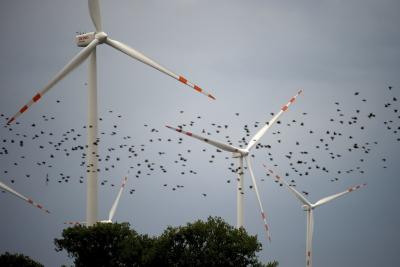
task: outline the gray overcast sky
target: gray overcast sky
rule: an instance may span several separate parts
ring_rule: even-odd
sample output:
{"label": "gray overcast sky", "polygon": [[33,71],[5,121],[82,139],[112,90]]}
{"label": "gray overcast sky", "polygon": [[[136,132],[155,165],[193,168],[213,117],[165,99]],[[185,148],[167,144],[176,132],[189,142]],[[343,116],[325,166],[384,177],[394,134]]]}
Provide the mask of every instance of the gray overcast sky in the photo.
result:
{"label": "gray overcast sky", "polygon": [[[187,123],[185,129],[198,133],[204,129],[216,139],[224,141],[228,134],[235,146],[244,134],[243,126],[247,124],[251,135],[257,131],[256,121],[263,125],[301,87],[305,92],[283,117],[281,125],[275,125],[260,142],[271,145],[270,149],[255,150],[253,164],[272,232],[272,245],[266,242],[255,196],[249,187],[251,177],[245,176],[245,226],[250,233],[258,235],[263,247],[260,257],[264,260],[278,260],[283,267],[304,265],[305,237],[305,215],[296,199],[266,176],[262,164],[277,165],[276,170],[296,180],[297,189],[309,192],[311,202],[343,190],[352,185],[367,182],[368,187],[322,207],[315,212],[314,266],[397,266],[400,217],[398,211],[399,134],[393,132],[400,126],[396,110],[400,105],[392,98],[400,98],[400,58],[399,1],[352,0],[348,1],[213,1],[205,0],[101,1],[103,28],[111,37],[129,45],[213,93],[218,100],[212,101],[174,80],[104,45],[98,48],[98,77],[100,125],[101,136],[100,155],[110,155],[110,162],[102,161],[99,182],[106,182],[99,189],[99,219],[106,218],[123,176],[129,172],[129,185],[121,200],[116,216],[117,221],[127,221],[140,233],[158,234],[169,225],[178,225],[211,215],[220,216],[234,226],[236,209],[235,175],[228,169],[232,160],[229,154],[216,153],[215,149],[166,129],[165,124],[177,125]],[[9,152],[1,151],[0,180],[46,206],[53,214],[47,215],[8,194],[0,194],[1,225],[0,230],[0,253],[7,251],[24,253],[52,267],[67,263],[66,254],[54,252],[53,239],[61,234],[64,221],[83,220],[85,216],[85,185],[78,182],[85,173],[80,152],[70,151],[71,147],[85,144],[86,94],[87,65],[83,64],[53,88],[41,101],[22,116],[12,130],[0,128],[2,146]],[[86,1],[14,1],[1,1],[0,16],[0,61],[1,115],[11,116],[46,83],[80,50],[74,43],[75,31],[93,31]],[[55,150],[48,142],[56,142],[67,137],[63,145],[70,155]],[[129,146],[134,146],[140,156],[129,159]],[[341,133],[332,142],[327,131]],[[146,160],[154,164],[154,171],[146,170]],[[348,124],[352,116],[358,116],[358,123]],[[219,129],[215,125],[229,125],[228,129]],[[364,148],[349,150],[356,143]],[[293,151],[292,161],[284,156]],[[167,169],[167,173],[160,172],[160,165]],[[19,139],[24,141],[23,148],[18,145]],[[179,153],[188,161],[182,163]],[[50,181],[46,184],[45,178],[48,173]],[[299,159],[308,164],[296,164]],[[308,176],[306,166],[312,166]],[[367,118],[371,112],[377,117]],[[325,166],[329,173],[320,170]]]}

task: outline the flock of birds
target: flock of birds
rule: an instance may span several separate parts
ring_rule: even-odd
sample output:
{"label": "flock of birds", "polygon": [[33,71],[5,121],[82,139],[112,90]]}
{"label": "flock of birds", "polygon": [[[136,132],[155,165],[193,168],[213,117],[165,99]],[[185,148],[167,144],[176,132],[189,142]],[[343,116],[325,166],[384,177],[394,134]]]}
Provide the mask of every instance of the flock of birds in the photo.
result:
{"label": "flock of birds", "polygon": [[[400,119],[398,99],[392,92],[392,87],[388,87],[388,98],[381,104],[388,112],[382,117],[368,110],[367,99],[359,92],[353,92],[354,103],[360,102],[361,106],[355,105],[354,109],[344,106],[338,101],[332,102],[333,112],[323,127],[312,128],[308,118],[313,116],[308,112],[301,112],[293,119],[283,116],[271,130],[268,137],[263,139],[256,146],[252,157],[260,157],[271,166],[277,167],[284,156],[287,166],[284,176],[289,177],[291,186],[296,186],[296,180],[304,176],[316,175],[326,177],[331,182],[339,181],[342,177],[350,175],[364,176],[367,172],[366,163],[375,148],[382,140],[373,140],[363,143],[361,139],[362,132],[368,132],[370,126],[377,123],[393,134],[393,141],[400,142]],[[99,136],[95,144],[102,145],[98,157],[99,165],[100,186],[116,186],[113,171],[124,169],[132,176],[138,179],[146,176],[165,175],[161,188],[169,188],[172,192],[184,189],[186,184],[170,184],[167,177],[171,175],[192,176],[201,175],[198,164],[192,165],[192,153],[202,153],[202,167],[223,160],[227,170],[226,184],[234,183],[239,170],[231,158],[218,149],[213,149],[206,145],[200,151],[193,151],[190,144],[197,141],[190,140],[179,134],[166,139],[161,132],[163,128],[143,124],[143,128],[149,138],[140,143],[134,143],[137,139],[120,131],[122,115],[110,109],[99,119],[100,123],[112,126],[108,129],[104,129],[101,124]],[[24,126],[22,121],[12,126],[5,126],[3,130],[10,132],[2,135],[0,155],[1,160],[8,163],[1,166],[2,179],[9,179],[9,184],[23,181],[23,177],[16,177],[12,171],[28,162],[35,162],[36,167],[43,173],[45,186],[55,182],[60,184],[74,182],[85,183],[86,159],[86,126],[68,129],[61,133],[52,132],[48,127],[43,128],[38,126],[58,119],[54,116],[42,115],[40,121]],[[244,149],[253,134],[264,125],[264,122],[256,121],[241,126],[241,135],[229,124],[214,123],[204,124],[202,116],[198,115],[193,119],[178,124],[179,129],[202,129],[197,133]],[[70,174],[59,165],[70,158],[81,169],[79,178]],[[185,146],[173,155],[162,144],[170,144],[174,146]],[[26,145],[37,151],[34,159],[29,159],[25,152]],[[388,168],[389,159],[384,155],[380,155],[380,168]],[[35,176],[22,166],[25,171],[24,178],[29,179]],[[349,168],[343,168],[350,158],[356,159]],[[298,137],[298,139],[282,137],[287,132]],[[129,193],[133,195],[137,189],[130,185]],[[200,196],[207,197],[208,192],[199,192]],[[241,115],[237,112],[231,115],[238,119]],[[303,195],[308,195],[310,191],[302,190]],[[6,114],[0,114],[1,118],[7,120]],[[177,116],[185,114],[182,109]],[[374,100],[373,105],[380,105]],[[291,148],[284,153],[286,147]],[[260,181],[266,181],[263,176]],[[272,111],[269,116],[274,116]],[[251,184],[248,189],[253,189]],[[58,105],[62,102],[57,100]]]}

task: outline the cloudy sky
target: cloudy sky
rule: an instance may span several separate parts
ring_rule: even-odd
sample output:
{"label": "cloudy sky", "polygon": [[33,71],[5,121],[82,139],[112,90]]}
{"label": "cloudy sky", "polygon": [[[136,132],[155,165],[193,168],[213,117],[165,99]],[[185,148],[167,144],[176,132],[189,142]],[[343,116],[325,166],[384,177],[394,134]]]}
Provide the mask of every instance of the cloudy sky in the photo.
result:
{"label": "cloudy sky", "polygon": [[[268,214],[272,237],[271,245],[266,240],[250,176],[245,175],[245,226],[250,234],[257,234],[264,247],[259,257],[263,260],[278,260],[282,266],[298,266],[304,263],[306,218],[299,202],[285,189],[274,183],[262,166],[266,164],[295,182],[297,190],[307,192],[311,202],[359,183],[368,183],[367,187],[320,208],[315,211],[314,266],[397,266],[400,217],[398,211],[399,135],[396,130],[400,125],[397,110],[400,106],[400,57],[399,2],[392,0],[308,1],[212,1],[206,0],[101,1],[103,27],[110,37],[123,42],[211,92],[218,100],[213,101],[165,75],[105,45],[98,46],[98,91],[100,138],[99,219],[106,219],[123,175],[129,175],[128,185],[116,214],[116,221],[127,221],[140,233],[159,234],[169,225],[175,226],[210,216],[220,216],[234,226],[236,218],[235,174],[231,171],[233,160],[228,153],[219,153],[201,142],[168,130],[164,125],[185,125],[184,129],[223,141],[230,139],[235,146],[243,145],[242,136],[248,141],[301,87],[305,92],[275,126],[260,141],[265,147],[253,151],[253,164],[265,210]],[[52,212],[49,216],[9,194],[0,193],[1,228],[0,253],[6,251],[24,253],[50,267],[68,263],[66,254],[54,252],[53,239],[60,236],[65,221],[85,220],[85,168],[81,164],[83,151],[74,148],[85,145],[87,63],[84,63],[56,86],[10,128],[1,128],[0,181],[41,203]],[[86,1],[2,1],[0,12],[0,58],[1,118],[4,123],[39,90],[80,50],[74,40],[76,32],[93,31]]]}

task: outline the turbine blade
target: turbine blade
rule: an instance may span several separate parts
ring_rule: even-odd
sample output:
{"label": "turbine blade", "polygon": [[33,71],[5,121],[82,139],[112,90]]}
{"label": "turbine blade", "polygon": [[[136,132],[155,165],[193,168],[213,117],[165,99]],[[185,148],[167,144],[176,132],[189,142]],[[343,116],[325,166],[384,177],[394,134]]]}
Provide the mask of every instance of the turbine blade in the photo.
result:
{"label": "turbine blade", "polygon": [[88,3],[89,8],[90,16],[94,25],[96,29],[96,32],[101,32],[102,30],[102,24],[100,11],[100,7],[99,0],[89,0]]}
{"label": "turbine blade", "polygon": [[198,92],[203,94],[212,99],[215,100],[215,97],[198,86],[190,82],[185,78],[176,74],[157,63],[134,49],[118,41],[107,38],[106,43],[112,47],[141,62],[148,65],[169,76],[187,85],[192,88]]}
{"label": "turbine blade", "polygon": [[259,193],[256,181],[252,168],[250,160],[248,157],[245,157],[246,162],[252,179],[252,181],[255,191],[259,205],[260,210],[267,236],[268,239],[271,243],[271,238],[268,225],[267,222],[266,215],[264,211]]}
{"label": "turbine blade", "polygon": [[121,187],[115,200],[109,213],[109,221],[112,221],[113,218],[119,202],[121,196],[126,184],[127,180],[127,178],[129,177],[125,176],[122,183]]}
{"label": "turbine blade", "polygon": [[240,151],[241,150],[237,148],[228,144],[225,144],[221,142],[209,139],[193,133],[184,131],[184,130],[166,125],[166,127],[170,129],[186,135],[197,139],[221,149],[230,152],[235,153]]}
{"label": "turbine blade", "polygon": [[95,48],[99,41],[95,38],[88,46],[83,49],[66,65],[63,68],[52,80],[25,105],[12,117],[8,120],[7,124],[9,125],[25,112],[26,112],[31,105],[39,101],[41,97],[45,94],[58,82],[62,79],[74,69],[80,65],[90,54]]}
{"label": "turbine blade", "polygon": [[290,105],[295,102],[296,98],[302,93],[302,90],[299,90],[297,94],[289,100],[289,102],[281,108],[281,109],[271,120],[258,131],[250,141],[246,149],[249,150],[253,148],[259,141],[268,130],[278,119],[285,111],[287,111]]}
{"label": "turbine blade", "polygon": [[361,188],[367,185],[366,183],[359,185],[348,188],[346,191],[330,196],[323,198],[318,201],[314,204],[313,203],[313,207],[317,207],[327,203],[348,193],[352,192]]}
{"label": "turbine blade", "polygon": [[271,169],[267,169],[269,168],[264,164],[264,167],[271,173],[272,177],[283,183],[295,196],[298,200],[300,200],[303,204],[308,206],[311,207],[312,205],[305,197],[294,188],[289,185],[280,175],[273,173],[275,172]]}
{"label": "turbine blade", "polygon": [[0,188],[4,189],[5,190],[19,198],[27,202],[35,207],[40,209],[46,212],[47,213],[51,213],[41,205],[35,202],[31,199],[26,197],[14,190],[8,186],[1,182],[0,183]]}

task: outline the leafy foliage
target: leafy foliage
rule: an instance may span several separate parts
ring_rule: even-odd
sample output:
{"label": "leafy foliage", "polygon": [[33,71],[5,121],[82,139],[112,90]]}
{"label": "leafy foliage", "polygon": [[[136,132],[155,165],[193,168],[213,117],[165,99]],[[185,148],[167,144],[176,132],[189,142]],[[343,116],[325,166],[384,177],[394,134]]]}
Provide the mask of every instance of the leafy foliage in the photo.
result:
{"label": "leafy foliage", "polygon": [[21,254],[11,254],[8,252],[3,253],[5,254],[0,255],[0,266],[15,267],[43,267],[45,266],[33,260],[29,257]]}
{"label": "leafy foliage", "polygon": [[274,261],[269,263],[265,266],[268,267],[278,267],[279,263],[276,261]]}
{"label": "leafy foliage", "polygon": [[255,253],[261,250],[261,244],[257,242],[257,238],[253,236],[249,236],[243,228],[239,229],[235,229],[226,223],[220,218],[214,218],[210,217],[207,222],[197,221],[194,223],[189,223],[185,226],[176,228],[168,227],[156,242],[154,258],[155,265],[164,266],[255,266],[258,262]]}
{"label": "leafy foliage", "polygon": [[136,231],[129,229],[129,223],[116,224],[105,224],[99,223],[91,227],[79,226],[68,228],[63,231],[61,239],[55,239],[56,251],[65,249],[70,257],[74,258],[74,262],[77,267],[84,266],[172,266],[176,267],[185,266],[243,266],[278,267],[277,262],[262,264],[255,254],[261,250],[261,244],[257,241],[257,237],[248,235],[244,228],[236,229],[229,225],[220,218],[210,216],[206,222],[198,221],[179,227],[169,227],[158,237],[150,237],[146,235],[139,235]]}
{"label": "leafy foliage", "polygon": [[129,229],[129,223],[124,223],[120,224],[116,223],[110,224],[98,223],[92,227],[80,226],[71,227],[63,230],[62,239],[55,239],[56,250],[59,251],[65,249],[70,257],[74,258],[75,267],[86,266],[110,267],[115,266],[142,266],[142,257],[148,249],[152,245],[153,239],[149,238],[145,235],[143,236],[139,235],[133,230]]}

